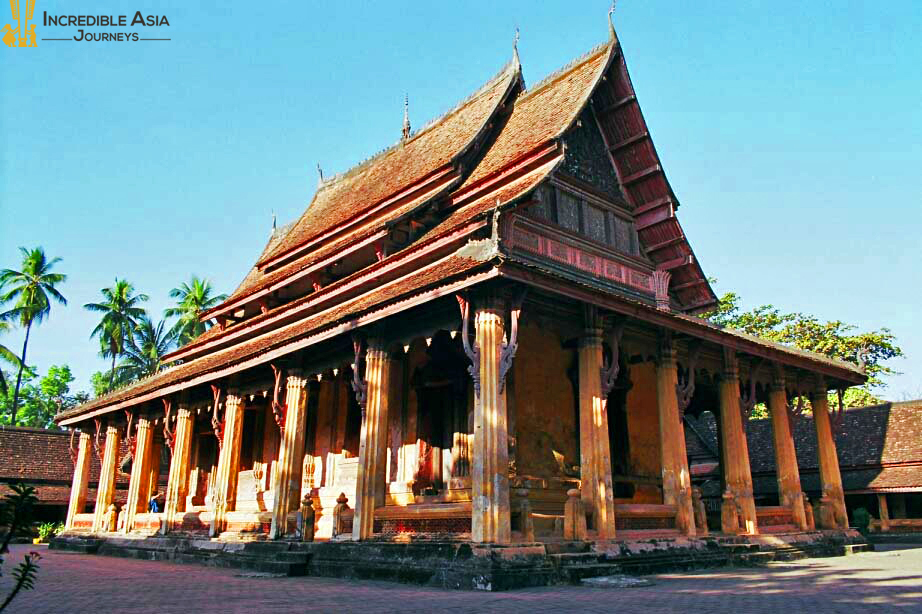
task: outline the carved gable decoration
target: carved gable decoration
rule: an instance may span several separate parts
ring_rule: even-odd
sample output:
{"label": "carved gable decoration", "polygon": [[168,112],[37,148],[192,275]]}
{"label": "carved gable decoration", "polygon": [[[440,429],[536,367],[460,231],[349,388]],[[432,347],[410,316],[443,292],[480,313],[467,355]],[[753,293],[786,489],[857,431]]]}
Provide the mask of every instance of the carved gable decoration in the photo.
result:
{"label": "carved gable decoration", "polygon": [[585,108],[575,124],[563,137],[567,147],[566,156],[561,168],[562,171],[589,184],[615,201],[620,203],[624,200],[604,142],[597,124],[590,110]]}

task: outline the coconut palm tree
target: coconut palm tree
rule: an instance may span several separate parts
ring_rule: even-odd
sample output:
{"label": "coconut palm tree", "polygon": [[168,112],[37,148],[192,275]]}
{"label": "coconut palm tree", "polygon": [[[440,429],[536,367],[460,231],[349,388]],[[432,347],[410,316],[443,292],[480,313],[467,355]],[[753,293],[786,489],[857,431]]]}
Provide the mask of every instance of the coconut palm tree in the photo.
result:
{"label": "coconut palm tree", "polygon": [[60,258],[48,259],[40,246],[31,250],[19,247],[22,258],[21,270],[3,269],[0,273],[0,303],[13,302],[13,307],[9,313],[25,330],[25,335],[18,367],[18,372],[14,392],[10,424],[15,426],[23,370],[26,362],[26,354],[32,326],[41,323],[50,313],[52,299],[66,306],[66,298],[54,287],[66,281],[66,275],[52,272],[53,267],[60,262]]}
{"label": "coconut palm tree", "polygon": [[173,333],[166,329],[166,323],[161,320],[155,324],[145,313],[139,320],[133,336],[127,340],[123,354],[125,360],[118,366],[119,378],[132,381],[157,373],[161,369],[163,356],[171,349],[174,341]]}
{"label": "coconut palm tree", "polygon": [[101,289],[103,301],[99,303],[89,303],[84,305],[85,309],[102,314],[101,320],[91,333],[91,337],[97,337],[101,345],[100,355],[111,359],[109,382],[109,390],[113,389],[116,367],[116,361],[124,352],[126,345],[133,337],[140,319],[146,315],[145,310],[139,306],[142,302],[147,301],[149,297],[144,294],[137,293],[130,282],[116,278],[114,286]]}
{"label": "coconut palm tree", "polygon": [[178,344],[182,346],[191,341],[206,331],[211,325],[210,321],[204,322],[200,320],[201,314],[218,305],[226,299],[226,294],[212,295],[213,289],[209,281],[193,275],[190,282],[173,289],[169,293],[169,297],[177,299],[177,306],[166,309],[164,313],[165,317],[178,317],[178,321],[174,324],[172,331]]}
{"label": "coconut palm tree", "polygon": [[[20,365],[20,361],[13,351],[8,348],[4,345],[0,343],[0,361],[7,363],[18,369]],[[7,333],[12,329],[12,325],[6,320],[10,319],[13,312],[7,312],[0,315],[0,336]],[[8,391],[8,387],[3,370],[0,368],[0,395],[6,395]]]}

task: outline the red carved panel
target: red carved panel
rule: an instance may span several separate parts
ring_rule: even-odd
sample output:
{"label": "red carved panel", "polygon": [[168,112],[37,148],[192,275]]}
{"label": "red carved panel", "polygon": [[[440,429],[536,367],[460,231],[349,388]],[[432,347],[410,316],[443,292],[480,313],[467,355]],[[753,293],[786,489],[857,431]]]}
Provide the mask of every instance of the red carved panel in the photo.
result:
{"label": "red carved panel", "polygon": [[675,517],[653,516],[616,516],[616,530],[639,530],[662,529],[676,529]]}
{"label": "red carved panel", "polygon": [[769,511],[757,509],[757,522],[759,526],[793,525],[794,523],[793,515],[791,511],[786,509],[782,510],[775,510]]}
{"label": "red carved panel", "polygon": [[378,519],[374,520],[374,532],[383,536],[432,533],[471,533],[471,517],[467,516],[463,517],[433,518],[398,518]]}
{"label": "red carved panel", "polygon": [[93,525],[93,518],[85,518],[75,517],[72,522],[73,529],[92,529]]}
{"label": "red carved panel", "polygon": [[577,247],[543,235],[530,229],[514,228],[514,246],[523,250],[581,270],[595,276],[631,286],[647,293],[653,293],[653,279],[649,274],[616,261],[599,256]]}

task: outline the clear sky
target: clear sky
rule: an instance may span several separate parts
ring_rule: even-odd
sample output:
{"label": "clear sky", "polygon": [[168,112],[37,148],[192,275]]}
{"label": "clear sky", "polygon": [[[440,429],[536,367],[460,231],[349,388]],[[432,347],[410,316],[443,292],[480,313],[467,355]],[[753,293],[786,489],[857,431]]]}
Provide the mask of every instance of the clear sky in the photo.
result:
{"label": "clear sky", "polygon": [[[0,267],[19,266],[17,247],[42,245],[70,277],[63,290],[70,302],[33,333],[29,361],[43,372],[52,364],[69,363],[84,388],[92,371],[106,368],[89,336],[97,317],[81,308],[119,275],[152,297],[147,307],[158,315],[168,303],[167,292],[194,273],[210,278],[220,291],[231,291],[254,261],[269,234],[273,210],[282,224],[297,217],[311,199],[319,163],[327,174],[342,171],[400,138],[404,92],[409,92],[411,122],[418,127],[463,99],[509,60],[516,25],[526,82],[531,84],[607,38],[607,1],[425,2],[190,2],[135,0],[36,0],[37,38],[77,36],[77,28],[42,26],[42,14],[133,15],[136,10],[168,16],[169,28],[84,28],[93,32],[134,32],[171,41],[108,42],[38,41],[37,49],[0,49]],[[909,357],[891,362],[904,375],[891,379],[886,399],[922,398],[922,276],[919,272],[922,259],[922,2],[913,1],[765,1],[681,2],[621,0],[615,18],[635,88],[669,178],[682,204],[678,214],[707,275],[718,278],[717,292],[737,291],[748,307],[763,303],[853,323],[863,329],[891,327]],[[0,25],[11,21],[7,3],[0,10]],[[21,339],[14,334],[3,342],[17,348]]]}

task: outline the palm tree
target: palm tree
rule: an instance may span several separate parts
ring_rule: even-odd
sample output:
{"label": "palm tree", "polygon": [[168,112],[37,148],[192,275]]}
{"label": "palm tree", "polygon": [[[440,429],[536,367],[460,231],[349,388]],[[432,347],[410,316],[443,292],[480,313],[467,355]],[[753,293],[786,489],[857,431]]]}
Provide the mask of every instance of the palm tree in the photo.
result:
{"label": "palm tree", "polygon": [[[20,367],[20,361],[13,351],[8,348],[4,345],[0,343],[0,360],[9,364],[16,368]],[[12,328],[11,324],[7,321],[14,312],[7,312],[0,315],[0,334],[8,333]],[[8,391],[8,386],[2,369],[0,369],[0,395],[6,395]]]}
{"label": "palm tree", "polygon": [[157,373],[162,367],[162,357],[171,349],[174,339],[173,332],[166,330],[166,322],[160,321],[155,324],[146,314],[139,319],[133,337],[127,340],[123,353],[124,361],[118,366],[119,378],[132,381]]}
{"label": "palm tree", "polygon": [[226,299],[226,294],[212,295],[213,289],[209,281],[193,275],[189,284],[184,282],[180,287],[172,289],[169,293],[169,297],[177,299],[177,306],[166,309],[164,313],[165,317],[179,317],[172,330],[179,346],[185,345],[206,331],[211,325],[211,321],[203,322],[200,318],[201,314],[218,305]]}
{"label": "palm tree", "polygon": [[25,366],[27,349],[32,325],[41,323],[50,313],[52,299],[66,306],[67,300],[54,286],[66,282],[66,275],[52,272],[54,265],[60,262],[60,258],[48,259],[40,246],[30,250],[19,247],[22,258],[21,270],[3,269],[0,273],[0,303],[13,302],[13,308],[9,313],[26,330],[18,367],[18,372],[14,392],[10,424],[15,426],[23,370]]}
{"label": "palm tree", "polygon": [[84,304],[87,310],[103,314],[99,323],[91,333],[91,337],[97,337],[101,345],[100,355],[111,358],[109,382],[109,390],[112,390],[114,384],[116,359],[123,354],[127,342],[132,340],[139,321],[147,314],[139,305],[150,298],[144,294],[136,294],[133,286],[130,282],[116,278],[114,286],[101,289],[104,302]]}

